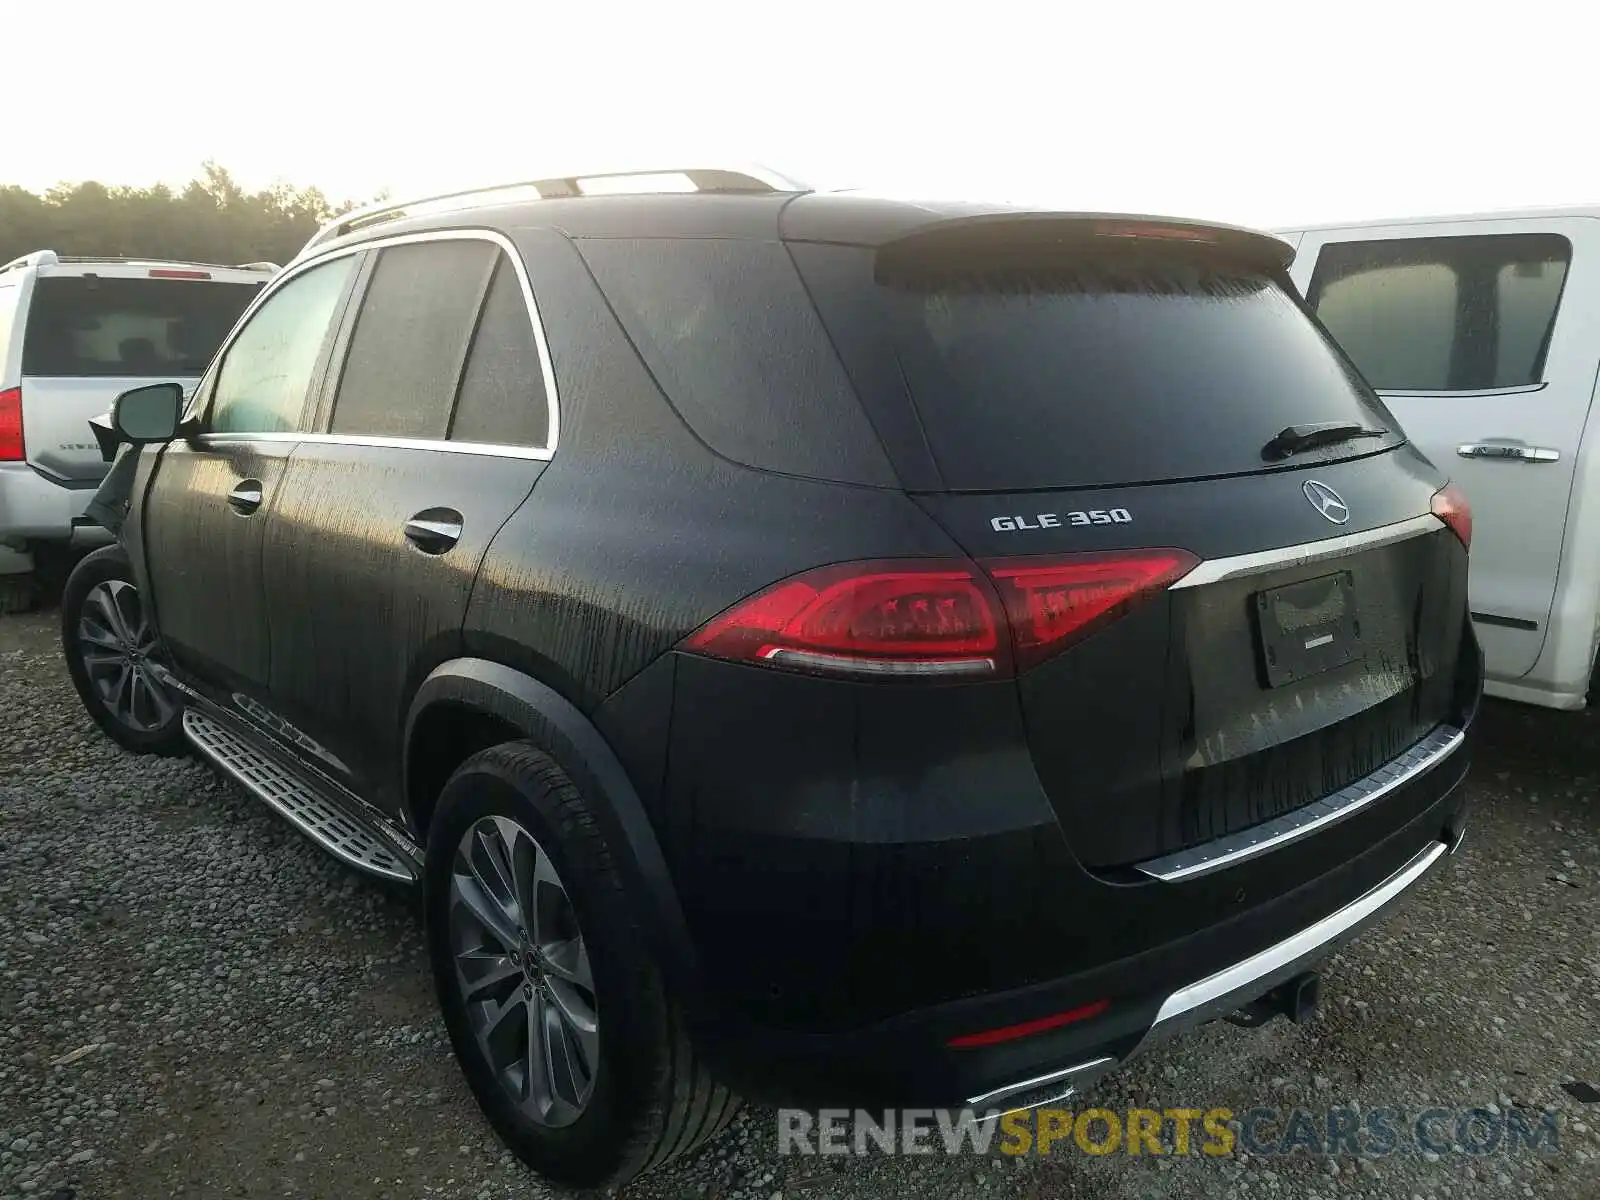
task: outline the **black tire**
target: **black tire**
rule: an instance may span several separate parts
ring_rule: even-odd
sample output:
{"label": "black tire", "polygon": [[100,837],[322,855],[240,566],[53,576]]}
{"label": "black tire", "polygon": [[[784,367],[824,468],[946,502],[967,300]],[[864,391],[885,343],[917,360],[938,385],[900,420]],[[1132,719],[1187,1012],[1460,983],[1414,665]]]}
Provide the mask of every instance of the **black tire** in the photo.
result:
{"label": "black tire", "polygon": [[137,587],[126,554],[118,545],[98,549],[81,560],[69,576],[63,592],[61,606],[63,650],[70,677],[87,712],[104,733],[123,748],[139,754],[180,755],[188,748],[182,729],[183,697],[170,687],[161,690],[162,697],[171,705],[170,717],[152,706],[145,674],[139,684],[146,702],[127,719],[121,718],[92,673],[85,656],[106,648],[84,639],[84,620],[97,588],[112,586],[134,614],[142,614]]}
{"label": "black tire", "polygon": [[87,554],[82,549],[59,543],[43,543],[34,545],[34,576],[39,592],[41,605],[47,606],[57,602],[63,595],[66,584],[74,568]]}
{"label": "black tire", "polygon": [[39,599],[39,586],[31,573],[0,575],[0,615],[28,613],[37,607]]}
{"label": "black tire", "polygon": [[[441,1009],[463,1072],[492,1128],[524,1164],[553,1182],[576,1188],[612,1188],[698,1147],[726,1127],[739,1109],[740,1099],[714,1079],[693,1051],[682,1021],[643,942],[628,895],[588,803],[557,764],[529,742],[509,742],[471,756],[451,776],[439,798],[429,832],[424,891],[426,937]],[[502,1082],[475,1035],[457,970],[451,932],[452,874],[462,840],[486,817],[508,817],[528,832],[551,861],[575,913],[593,977],[599,1062],[586,1105],[572,1123],[555,1129],[524,1113]]]}

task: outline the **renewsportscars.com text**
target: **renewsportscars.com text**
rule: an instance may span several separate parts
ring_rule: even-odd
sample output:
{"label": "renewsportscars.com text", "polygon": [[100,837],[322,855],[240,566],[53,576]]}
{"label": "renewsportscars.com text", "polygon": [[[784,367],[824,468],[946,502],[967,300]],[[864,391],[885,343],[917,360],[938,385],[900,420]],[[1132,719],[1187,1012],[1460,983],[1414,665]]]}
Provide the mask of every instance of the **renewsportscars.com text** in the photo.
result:
{"label": "renewsportscars.com text", "polygon": [[1558,1153],[1560,1129],[1557,1114],[1496,1107],[1402,1109],[1345,1105],[1323,1109],[1259,1107],[1239,1112],[1229,1108],[1040,1109],[1003,1115],[962,1110],[778,1110],[779,1154],[821,1155],[1040,1154],[1227,1156],[1242,1152],[1262,1157],[1291,1154],[1379,1158],[1397,1154],[1482,1156],[1523,1152]]}

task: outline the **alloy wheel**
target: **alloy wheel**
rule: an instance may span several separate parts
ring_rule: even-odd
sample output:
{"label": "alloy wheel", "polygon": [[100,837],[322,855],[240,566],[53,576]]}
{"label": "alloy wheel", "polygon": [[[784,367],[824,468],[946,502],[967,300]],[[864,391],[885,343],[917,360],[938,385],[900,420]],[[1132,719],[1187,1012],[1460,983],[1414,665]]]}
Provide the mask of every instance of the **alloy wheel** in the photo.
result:
{"label": "alloy wheel", "polygon": [[454,858],[450,886],[450,937],[457,978],[473,1035],[504,1091],[527,1117],[546,1127],[568,1126],[581,1116],[593,1092],[599,1061],[598,1009],[588,954],[571,899],[549,856],[529,831],[509,817],[493,816],[477,820],[461,839]]}
{"label": "alloy wheel", "polygon": [[145,614],[137,589],[125,580],[109,580],[95,585],[86,596],[77,626],[78,653],[94,691],[108,712],[126,728],[149,733],[166,727],[179,709],[176,701],[153,667],[156,661],[156,635]]}

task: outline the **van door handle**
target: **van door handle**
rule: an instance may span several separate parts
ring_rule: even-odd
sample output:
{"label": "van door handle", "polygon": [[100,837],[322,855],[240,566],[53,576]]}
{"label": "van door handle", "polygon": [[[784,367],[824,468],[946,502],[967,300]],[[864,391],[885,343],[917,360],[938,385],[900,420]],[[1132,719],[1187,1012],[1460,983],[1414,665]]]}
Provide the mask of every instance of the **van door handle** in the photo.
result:
{"label": "van door handle", "polygon": [[1489,442],[1485,443],[1466,443],[1458,446],[1457,452],[1460,457],[1484,459],[1500,459],[1536,463],[1545,463],[1559,461],[1560,452],[1554,448],[1532,447],[1514,443]]}
{"label": "van door handle", "polygon": [[417,513],[404,524],[404,535],[422,551],[429,554],[442,554],[454,547],[460,539],[463,529],[463,520],[461,514],[453,510],[444,508],[430,508]]}
{"label": "van door handle", "polygon": [[263,500],[263,487],[261,481],[253,479],[246,479],[239,482],[228,495],[227,501],[233,509],[243,515],[248,515],[258,510]]}

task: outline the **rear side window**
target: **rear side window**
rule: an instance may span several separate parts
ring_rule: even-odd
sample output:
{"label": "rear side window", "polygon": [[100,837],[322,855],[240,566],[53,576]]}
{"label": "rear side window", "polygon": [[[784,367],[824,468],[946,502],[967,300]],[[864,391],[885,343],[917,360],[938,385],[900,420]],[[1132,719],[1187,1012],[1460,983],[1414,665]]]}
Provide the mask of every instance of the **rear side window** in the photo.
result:
{"label": "rear side window", "polygon": [[1320,253],[1307,297],[1313,309],[1376,389],[1442,393],[1528,386],[1540,382],[1572,250],[1566,238],[1552,234],[1507,234],[1330,243]]}
{"label": "rear side window", "polygon": [[[842,337],[870,322],[904,380],[944,486],[954,490],[1018,490],[1162,481],[1260,471],[1265,443],[1288,425],[1345,419],[1370,428],[1395,429],[1386,411],[1279,280],[1180,248],[1055,251],[1044,243],[982,254],[921,250],[901,257],[848,246],[796,245],[795,254],[829,325]],[[1297,461],[1313,461],[1382,449],[1383,443],[1366,439]]]}
{"label": "rear side window", "polygon": [[548,405],[542,366],[529,309],[518,276],[510,261],[501,254],[473,339],[463,374],[449,434],[450,440],[538,448],[548,443]]}
{"label": "rear side window", "polygon": [[331,432],[338,434],[443,440],[447,433],[456,384],[474,327],[479,305],[499,252],[494,244],[478,239],[452,239],[389,246],[381,251],[352,334],[332,416]]}
{"label": "rear side window", "polygon": [[259,290],[262,284],[190,280],[42,275],[36,280],[28,315],[23,361],[23,374],[50,377],[150,377],[197,376],[203,373],[215,352]]}
{"label": "rear side window", "polygon": [[748,466],[806,477],[890,487],[896,482],[876,436],[782,243],[747,240],[681,239],[588,239],[577,244],[626,331],[671,403],[695,434],[720,455]]}

